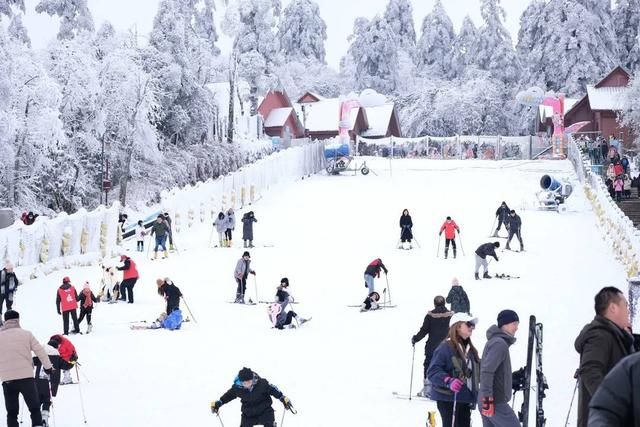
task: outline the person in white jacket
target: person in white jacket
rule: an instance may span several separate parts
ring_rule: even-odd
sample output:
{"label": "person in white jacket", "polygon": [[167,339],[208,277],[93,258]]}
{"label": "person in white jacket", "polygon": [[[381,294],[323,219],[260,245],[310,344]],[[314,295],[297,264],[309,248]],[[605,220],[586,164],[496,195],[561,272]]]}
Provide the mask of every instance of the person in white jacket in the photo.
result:
{"label": "person in white jacket", "polygon": [[142,220],[139,220],[136,227],[135,232],[137,243],[137,251],[142,252],[144,252],[144,239],[146,235],[146,233],[144,225]]}

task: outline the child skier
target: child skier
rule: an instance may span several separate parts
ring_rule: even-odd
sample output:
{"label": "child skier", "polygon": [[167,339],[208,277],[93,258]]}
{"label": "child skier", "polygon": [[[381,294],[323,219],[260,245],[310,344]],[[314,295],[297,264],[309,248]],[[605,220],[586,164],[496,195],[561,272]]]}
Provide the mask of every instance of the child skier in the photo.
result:
{"label": "child skier", "polygon": [[78,324],[80,325],[85,317],[86,315],[87,321],[87,334],[92,331],[92,314],[94,303],[98,303],[99,300],[97,299],[91,290],[89,282],[85,282],[84,286],[82,291],[78,297],[78,301],[80,302],[80,316],[78,320]]}
{"label": "child skier", "polygon": [[412,238],[413,240],[412,227],[413,225],[411,217],[408,210],[404,208],[399,222],[401,230],[401,234],[400,238],[401,240],[401,244],[400,248],[404,249],[404,243],[407,242],[409,243],[409,249],[412,249]]}
{"label": "child skier", "polygon": [[278,388],[256,374],[250,369],[245,367],[241,369],[235,379],[232,387],[217,400],[211,403],[211,409],[214,414],[217,414],[221,406],[237,398],[241,398],[241,427],[249,427],[261,425],[267,427],[276,427],[274,411],[272,407],[272,396],[280,400],[283,404],[286,410],[294,411],[290,399],[283,394]]}
{"label": "child skier", "polygon": [[238,261],[236,267],[234,271],[234,277],[236,281],[237,285],[236,298],[234,302],[236,303],[245,304],[244,297],[246,289],[246,281],[249,274],[256,275],[256,272],[250,268],[251,259],[249,251],[245,251],[242,256]]}
{"label": "child skier", "polygon": [[59,334],[50,337],[48,344],[58,350],[61,359],[60,368],[63,372],[63,377],[60,383],[61,385],[72,384],[73,382],[71,376],[70,371],[78,361],[78,356],[75,348],[71,341]]}
{"label": "child skier", "polygon": [[294,328],[296,327],[292,322],[295,317],[299,325],[303,324],[308,320],[298,316],[297,313],[292,310],[286,311],[289,304],[293,302],[293,298],[289,292],[289,281],[286,277],[281,279],[281,282],[277,289],[276,296],[276,301],[270,308],[271,319],[275,328],[279,329],[283,329],[286,327]]}
{"label": "child skier", "polygon": [[41,412],[44,427],[49,427],[49,412],[52,402],[50,397],[56,397],[59,384],[60,384],[60,372],[64,362],[63,362],[57,349],[48,344],[44,348],[52,365],[52,371],[50,375],[43,368],[38,357],[33,357],[33,363],[35,370],[35,377],[37,390],[41,404]]}
{"label": "child skier", "polygon": [[388,270],[379,257],[370,263],[367,267],[364,273],[365,287],[368,289],[367,294],[368,295],[374,291],[374,277],[380,277],[380,270],[383,270],[386,276],[388,274]]}
{"label": "child skier", "polygon": [[216,220],[213,224],[216,228],[218,234],[219,240],[219,247],[227,247],[226,233],[227,223],[226,216],[222,210],[218,215]]}
{"label": "child skier", "polygon": [[467,295],[463,287],[459,285],[458,279],[454,277],[452,280],[452,286],[446,298],[446,303],[449,303],[451,306],[451,311],[455,313],[470,313],[470,303]]}
{"label": "child skier", "polygon": [[242,218],[243,228],[243,237],[244,247],[252,248],[254,247],[252,243],[253,237],[253,223],[258,221],[257,220],[254,215],[253,211],[244,214]]}
{"label": "child skier", "polygon": [[69,331],[69,316],[71,316],[74,328],[72,332],[75,334],[80,333],[79,325],[76,311],[78,307],[78,295],[76,289],[71,284],[69,277],[64,277],[62,285],[58,288],[56,298],[56,304],[58,315],[63,315],[63,329],[64,335],[68,335]]}
{"label": "child skier", "polygon": [[446,260],[448,256],[449,246],[451,243],[453,250],[453,258],[456,259],[456,250],[455,233],[457,229],[459,235],[460,233],[460,229],[453,219],[449,216],[447,216],[445,221],[442,225],[440,229],[439,236],[441,236],[443,231],[445,232],[445,246],[444,257]]}
{"label": "child skier", "polygon": [[227,241],[227,245],[228,247],[232,247],[232,232],[235,228],[235,216],[234,211],[231,207],[227,212],[226,220],[226,224],[225,237]]}
{"label": "child skier", "polygon": [[361,306],[361,312],[366,311],[375,310],[379,308],[379,304],[380,296],[377,292],[374,291],[369,294]]}
{"label": "child skier", "polygon": [[146,235],[146,232],[142,220],[139,220],[136,227],[135,231],[137,242],[137,251],[142,252],[144,252],[144,239]]}

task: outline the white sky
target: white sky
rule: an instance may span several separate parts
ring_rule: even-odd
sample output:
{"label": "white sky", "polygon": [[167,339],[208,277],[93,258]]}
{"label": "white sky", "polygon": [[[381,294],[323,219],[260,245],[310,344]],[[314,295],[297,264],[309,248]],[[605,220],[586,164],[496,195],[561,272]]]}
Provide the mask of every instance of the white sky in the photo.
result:
{"label": "white sky", "polygon": [[[355,18],[362,16],[370,18],[383,13],[388,0],[316,0],[320,7],[320,12],[327,25],[328,39],[326,45],[328,64],[337,69],[341,58],[346,52],[349,45],[347,38],[351,33]],[[147,35],[151,29],[159,0],[87,0],[97,28],[106,20],[110,21],[117,30],[126,30],[136,26],[139,35]],[[45,14],[36,14],[34,9],[39,0],[26,0],[27,13],[25,20],[34,48],[38,49],[46,46],[49,40],[55,37],[58,27],[58,20]],[[482,22],[480,14],[480,0],[444,0],[443,4],[458,31],[466,14],[470,15],[478,27]],[[519,26],[519,17],[531,0],[502,0],[502,4],[507,13],[506,26],[511,33],[515,43]],[[412,0],[416,31],[419,36],[423,18],[432,10],[435,0]],[[218,24],[217,28],[221,38],[219,45],[223,52],[230,47],[230,41],[222,35]],[[292,0],[282,0],[283,8]],[[216,0],[217,4],[223,4],[222,0]]]}

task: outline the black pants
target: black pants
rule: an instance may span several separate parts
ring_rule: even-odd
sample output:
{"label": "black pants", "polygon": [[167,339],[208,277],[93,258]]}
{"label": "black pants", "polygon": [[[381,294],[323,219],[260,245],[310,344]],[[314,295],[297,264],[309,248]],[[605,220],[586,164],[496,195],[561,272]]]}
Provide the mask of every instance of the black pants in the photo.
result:
{"label": "black pants", "polygon": [[137,241],[137,250],[142,252],[144,249],[144,241],[139,241],[141,240]]}
{"label": "black pants", "polygon": [[168,300],[167,303],[166,309],[166,313],[167,315],[171,314],[174,310],[179,309],[179,299],[176,301]]}
{"label": "black pants", "polygon": [[244,296],[246,289],[246,282],[247,278],[243,277],[242,279],[237,279],[236,277],[237,286],[236,297],[240,297],[244,298]]}
{"label": "black pants", "polygon": [[78,324],[82,323],[83,320],[86,315],[87,320],[87,324],[90,325],[92,324],[92,313],[93,307],[87,307],[89,308],[82,307],[80,311],[80,316],[78,320]]}
{"label": "black pants", "polygon": [[6,302],[6,306],[7,310],[11,310],[12,309],[13,301],[13,292],[5,294],[0,294],[0,315],[2,312],[3,302]]}
{"label": "black pants", "polygon": [[456,256],[456,252],[457,248],[456,245],[455,238],[453,239],[446,239],[445,242],[445,256],[447,256],[449,248],[450,243],[452,245],[454,257]]}
{"label": "black pants", "polygon": [[42,410],[49,411],[51,404],[51,395],[50,384],[49,380],[40,378],[36,380],[36,384],[38,393],[39,401],[40,401]]}
{"label": "black pants", "polygon": [[122,281],[120,285],[120,300],[127,300],[127,294],[128,296],[128,302],[133,303],[134,301],[133,288],[139,278],[130,278]]}
{"label": "black pants", "polygon": [[456,407],[456,415],[455,426],[452,425],[453,411],[453,402],[437,401],[437,405],[442,421],[442,427],[470,427],[471,404],[461,402],[457,402]]}
{"label": "black pants", "polygon": [[297,317],[297,314],[292,310],[286,314],[286,317],[283,323],[276,326],[277,329],[283,329],[284,327],[285,326],[290,325],[295,317]]}
{"label": "black pants", "polygon": [[506,221],[505,220],[504,222],[502,217],[498,217],[498,225],[495,231],[496,231],[496,234],[499,231],[503,223],[504,223],[506,229],[508,230],[508,226]]}
{"label": "black pants", "polygon": [[72,309],[74,310],[63,311],[62,315],[63,317],[63,331],[65,335],[68,335],[69,331],[69,315],[71,315],[71,320],[72,318],[74,328],[74,332],[77,333],[80,331],[79,326],[76,309]]}
{"label": "black pants", "polygon": [[521,236],[520,230],[512,230],[510,229],[509,231],[507,243],[507,245],[508,247],[514,235],[516,236],[520,244],[521,250],[523,247],[523,242]]}
{"label": "black pants", "polygon": [[225,237],[226,239],[231,241],[232,239],[232,229],[226,229],[225,232]]}
{"label": "black pants", "polygon": [[241,423],[240,427],[251,427],[255,426],[276,427],[274,412],[272,408],[259,416],[253,417],[248,417],[243,414],[241,418]]}
{"label": "black pants", "polygon": [[432,359],[434,350],[432,350],[428,352],[425,350],[425,358],[423,363],[424,373],[423,379],[427,379],[427,372]]}
{"label": "black pants", "polygon": [[18,418],[20,408],[19,403],[19,395],[22,394],[23,398],[26,403],[31,415],[32,426],[42,426],[42,419],[40,409],[40,402],[34,378],[27,378],[23,379],[7,381],[2,383],[7,417],[7,427],[19,427]]}

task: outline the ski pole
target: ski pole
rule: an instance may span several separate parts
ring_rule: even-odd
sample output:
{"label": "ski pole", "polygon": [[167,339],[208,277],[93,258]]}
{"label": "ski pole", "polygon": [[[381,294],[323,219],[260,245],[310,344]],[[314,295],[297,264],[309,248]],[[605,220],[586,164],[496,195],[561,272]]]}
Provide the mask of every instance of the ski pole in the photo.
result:
{"label": "ski pole", "polygon": [[224,427],[224,424],[219,413],[216,412],[217,417],[222,427]]}
{"label": "ski pole", "polygon": [[284,423],[285,416],[287,412],[287,411],[286,407],[283,412],[282,418],[281,420],[280,427],[282,427]]}
{"label": "ski pole", "polygon": [[152,242],[151,235],[149,237],[149,241],[147,247],[147,251],[146,255],[147,259],[149,257],[149,253]]}
{"label": "ski pole", "polygon": [[489,232],[489,237],[494,237],[498,236],[497,235],[497,231],[496,230],[495,236],[494,235],[495,228],[494,227],[496,223],[497,219],[497,215],[494,219],[491,229],[490,234]]}
{"label": "ski pole", "polygon": [[[78,388],[81,406],[81,408],[84,424],[87,424],[87,421],[85,412],[84,403],[81,385],[80,381],[78,379]],[[78,369],[76,364],[76,373],[78,372],[77,369]]]}
{"label": "ski pole", "polygon": [[257,280],[255,275],[254,273],[253,278],[254,285],[256,300],[254,301],[259,301],[258,294],[257,284]]}
{"label": "ski pole", "polygon": [[415,344],[412,345],[413,349],[412,354],[411,370],[410,385],[409,396],[409,400],[413,399],[412,398],[412,387],[414,370],[415,352]]}
{"label": "ski pole", "polygon": [[194,322],[197,323],[197,321],[193,313],[190,309],[184,296],[181,297],[184,303],[186,308]]}
{"label": "ski pole", "polygon": [[453,409],[452,416],[452,421],[451,426],[454,427],[455,427],[457,403],[457,394],[459,393],[454,393]]}
{"label": "ski pole", "polygon": [[565,427],[569,426],[568,425],[569,419],[571,412],[572,407],[576,393],[578,387],[579,381],[579,379],[577,379],[576,382],[570,403],[569,409],[567,415],[567,417],[565,423]]}
{"label": "ski pole", "polygon": [[402,238],[398,239],[396,246],[396,248],[400,248],[401,246],[400,247],[401,243],[401,239]]}
{"label": "ski pole", "polygon": [[439,251],[441,238],[441,234],[439,234],[439,237],[437,246],[437,250],[435,256],[438,257],[439,257]]}
{"label": "ski pole", "polygon": [[463,246],[462,239],[460,234],[458,234],[459,242],[460,242],[460,246],[463,256],[466,256]]}
{"label": "ski pole", "polygon": [[24,412],[22,400],[20,400],[19,406],[20,418],[19,423],[22,424],[23,422],[23,418]]}
{"label": "ski pole", "polygon": [[391,297],[390,286],[388,276],[389,275],[385,274],[386,284],[387,287],[385,288],[388,290],[389,298],[389,305],[391,305]]}

